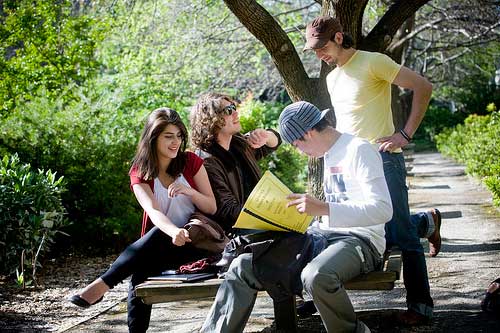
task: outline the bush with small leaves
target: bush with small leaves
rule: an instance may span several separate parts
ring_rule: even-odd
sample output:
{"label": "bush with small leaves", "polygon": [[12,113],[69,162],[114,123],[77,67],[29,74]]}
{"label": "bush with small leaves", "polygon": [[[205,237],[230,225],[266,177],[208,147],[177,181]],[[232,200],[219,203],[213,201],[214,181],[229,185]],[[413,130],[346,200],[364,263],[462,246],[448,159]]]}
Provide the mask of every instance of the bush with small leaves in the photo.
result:
{"label": "bush with small leaves", "polygon": [[496,109],[495,105],[489,104],[487,110],[490,113],[486,115],[471,115],[465,119],[464,123],[457,126],[453,129],[448,129],[436,136],[436,140],[437,146],[440,152],[455,159],[460,162],[465,164],[467,172],[482,179],[493,195],[493,200],[496,205],[500,206],[500,137],[500,114]]}
{"label": "bush with small leaves", "polygon": [[[68,221],[65,217],[66,211],[61,202],[61,193],[65,191],[63,177],[57,177],[55,172],[40,170],[34,171],[29,164],[21,163],[18,156],[15,154],[10,156],[6,154],[0,161],[0,230],[0,269],[1,273],[13,274],[16,270],[23,271],[23,278],[25,282],[28,278],[36,278],[36,269],[40,264],[39,257],[48,250],[55,236]],[[24,266],[28,266],[32,269],[28,275],[24,270]]]}

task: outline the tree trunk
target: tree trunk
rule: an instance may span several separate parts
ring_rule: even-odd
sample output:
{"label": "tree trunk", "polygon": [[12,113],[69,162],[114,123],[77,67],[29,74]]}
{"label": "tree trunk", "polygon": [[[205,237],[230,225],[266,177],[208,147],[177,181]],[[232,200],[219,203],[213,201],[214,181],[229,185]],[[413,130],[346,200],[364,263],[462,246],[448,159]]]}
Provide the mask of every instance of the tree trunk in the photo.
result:
{"label": "tree trunk", "polygon": [[273,61],[283,80],[286,90],[293,101],[306,100],[315,104],[318,99],[318,80],[311,80],[307,74],[293,44],[285,32],[274,18],[259,4],[253,0],[224,0],[227,6],[247,29],[265,46],[271,56]]}
{"label": "tree trunk", "polygon": [[[323,63],[319,79],[309,78],[297,53],[295,47],[277,21],[255,0],[224,0],[227,6],[247,29],[266,47],[283,80],[286,90],[293,101],[306,100],[316,105],[321,109],[330,108],[331,104],[326,87],[325,76],[333,69]],[[338,18],[345,31],[353,37],[356,48],[381,52],[385,51],[401,25],[429,0],[416,0],[412,1],[400,0],[393,0],[391,6],[367,37],[363,39],[362,30],[362,24],[363,16],[368,0],[322,0],[322,14]],[[321,159],[309,159],[309,189],[311,194],[320,197],[322,193],[323,171]],[[407,119],[400,116],[400,108],[395,108],[395,119]],[[335,118],[333,114],[328,118],[335,124]]]}
{"label": "tree trunk", "polygon": [[355,48],[362,39],[362,24],[363,16],[368,0],[324,0],[322,7],[322,15],[328,15],[332,17],[336,17],[340,22],[345,32],[350,34],[354,40]]}

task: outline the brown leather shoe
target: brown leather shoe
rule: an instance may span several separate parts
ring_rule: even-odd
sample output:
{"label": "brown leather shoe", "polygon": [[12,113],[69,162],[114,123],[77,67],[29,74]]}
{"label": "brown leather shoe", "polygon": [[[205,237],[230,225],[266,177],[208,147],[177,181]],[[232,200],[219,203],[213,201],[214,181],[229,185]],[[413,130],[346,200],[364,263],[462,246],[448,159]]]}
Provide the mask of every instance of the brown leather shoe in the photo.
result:
{"label": "brown leather shoe", "polygon": [[407,326],[418,326],[428,324],[430,320],[431,319],[421,314],[411,310],[406,311],[398,314],[397,316],[397,320],[399,324]]}
{"label": "brown leather shoe", "polygon": [[440,211],[436,208],[435,208],[430,211],[430,212],[433,218],[435,226],[435,230],[432,235],[428,237],[429,247],[429,253],[431,257],[436,257],[438,254],[441,248],[442,241],[440,233],[441,221],[441,215]]}

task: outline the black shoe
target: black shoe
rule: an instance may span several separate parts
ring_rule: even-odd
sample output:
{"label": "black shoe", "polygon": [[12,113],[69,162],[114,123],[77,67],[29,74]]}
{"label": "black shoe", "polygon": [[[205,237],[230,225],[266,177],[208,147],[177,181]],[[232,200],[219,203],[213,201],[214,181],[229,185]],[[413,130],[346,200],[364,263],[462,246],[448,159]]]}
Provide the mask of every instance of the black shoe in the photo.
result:
{"label": "black shoe", "polygon": [[398,314],[397,316],[397,320],[401,325],[408,326],[419,326],[428,324],[430,322],[430,318],[421,314],[411,310],[406,311]]}
{"label": "black shoe", "polygon": [[97,301],[92,304],[91,304],[84,299],[79,295],[74,295],[69,298],[69,301],[75,305],[76,305],[83,308],[87,308],[100,302],[103,298],[103,296],[97,300]]}
{"label": "black shoe", "polygon": [[297,315],[301,318],[306,318],[311,316],[317,312],[317,310],[313,302],[314,301],[308,300],[310,301],[305,301],[301,304],[297,305],[296,309]]}

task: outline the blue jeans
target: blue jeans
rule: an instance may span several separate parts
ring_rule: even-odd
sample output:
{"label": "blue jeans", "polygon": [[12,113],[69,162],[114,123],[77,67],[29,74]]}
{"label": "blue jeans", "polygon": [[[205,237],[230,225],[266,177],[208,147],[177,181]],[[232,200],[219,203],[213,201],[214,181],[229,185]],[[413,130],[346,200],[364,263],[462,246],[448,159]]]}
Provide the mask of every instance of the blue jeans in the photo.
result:
{"label": "blue jeans", "polygon": [[428,213],[424,212],[420,212],[416,214],[413,214],[410,216],[412,224],[417,228],[417,233],[420,238],[427,238],[431,235],[432,235],[435,230],[434,220],[433,222],[432,217],[432,216],[428,217]]}
{"label": "blue jeans", "polygon": [[393,217],[386,225],[386,239],[388,248],[395,245],[399,246],[402,251],[403,267],[403,278],[407,294],[406,298],[408,309],[415,311],[428,317],[432,317],[433,305],[433,301],[431,297],[426,265],[423,248],[420,242],[419,228],[416,223],[420,218],[424,219],[425,215],[415,216],[413,223],[409,213],[408,194],[408,189],[406,185],[406,170],[403,153],[395,153],[381,152],[385,176],[391,197],[393,208]]}

